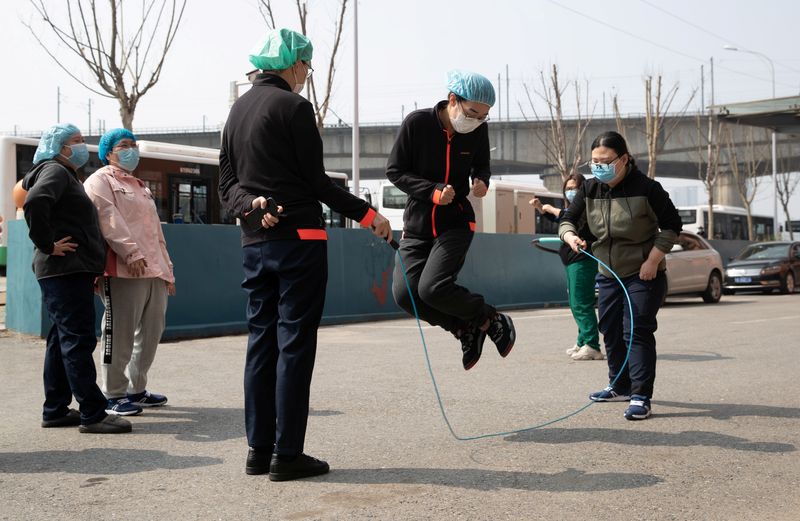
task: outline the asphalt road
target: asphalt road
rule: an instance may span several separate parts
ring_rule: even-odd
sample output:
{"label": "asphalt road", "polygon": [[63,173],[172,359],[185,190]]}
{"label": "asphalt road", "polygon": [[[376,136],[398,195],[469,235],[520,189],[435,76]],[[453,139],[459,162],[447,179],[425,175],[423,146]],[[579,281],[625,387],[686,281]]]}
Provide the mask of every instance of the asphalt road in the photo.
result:
{"label": "asphalt road", "polygon": [[[5,398],[0,401],[0,519],[280,519],[295,520],[318,519],[549,519],[800,520],[800,295],[758,295],[727,296],[717,305],[702,304],[700,299],[671,299],[659,314],[659,359],[652,419],[632,423],[623,418],[624,403],[596,404],[577,415],[547,428],[471,442],[453,440],[439,414],[414,321],[402,320],[321,328],[306,451],[331,462],[332,473],[305,481],[270,483],[265,476],[245,476],[242,380],[245,338],[240,336],[162,344],[150,376],[150,389],[169,395],[169,406],[134,418],[134,433],[111,436],[79,434],[77,429],[40,429],[42,341],[7,333],[0,340],[0,376]],[[462,436],[511,430],[537,424],[571,412],[587,402],[587,394],[606,385],[606,362],[573,362],[562,353],[573,341],[574,325],[567,309],[543,309],[512,312],[519,334],[516,348],[502,360],[488,341],[481,361],[469,373],[461,370],[459,347],[450,335],[429,326],[424,329],[443,399],[454,427]]]}

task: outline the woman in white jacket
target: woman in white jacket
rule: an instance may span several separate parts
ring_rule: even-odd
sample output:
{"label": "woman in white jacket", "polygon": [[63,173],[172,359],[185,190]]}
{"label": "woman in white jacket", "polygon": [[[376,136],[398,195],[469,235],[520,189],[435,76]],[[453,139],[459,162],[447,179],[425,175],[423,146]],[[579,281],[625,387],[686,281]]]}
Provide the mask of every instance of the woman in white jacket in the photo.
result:
{"label": "woman in white jacket", "polygon": [[147,375],[155,356],[156,350],[165,326],[167,296],[175,294],[173,266],[168,253],[152,194],[145,184],[132,174],[140,161],[135,135],[126,129],[114,129],[104,134],[99,141],[99,158],[106,166],[96,171],[84,183],[86,193],[97,208],[101,230],[107,245],[107,256],[104,276],[101,281],[105,311],[102,321],[102,344],[101,388],[108,401],[106,412],[110,414],[133,415],[141,413],[143,407],[163,406],[167,401],[167,397],[147,391]]}

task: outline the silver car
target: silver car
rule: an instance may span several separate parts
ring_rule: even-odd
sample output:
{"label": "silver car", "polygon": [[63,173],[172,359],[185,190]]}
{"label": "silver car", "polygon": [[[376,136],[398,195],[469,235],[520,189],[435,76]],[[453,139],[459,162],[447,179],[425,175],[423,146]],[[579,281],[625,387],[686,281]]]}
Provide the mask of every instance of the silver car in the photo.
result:
{"label": "silver car", "polygon": [[703,301],[707,303],[718,303],[722,294],[723,268],[721,256],[705,239],[693,233],[687,232],[681,232],[676,243],[670,253],[666,255],[668,296],[694,294],[702,297]]}

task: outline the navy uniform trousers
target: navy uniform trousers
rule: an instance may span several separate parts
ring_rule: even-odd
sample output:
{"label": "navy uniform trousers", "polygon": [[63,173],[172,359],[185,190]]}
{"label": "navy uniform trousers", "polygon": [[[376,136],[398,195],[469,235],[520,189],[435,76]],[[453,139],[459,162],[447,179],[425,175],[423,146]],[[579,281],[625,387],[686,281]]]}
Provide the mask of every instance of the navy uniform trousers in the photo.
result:
{"label": "navy uniform trousers", "polygon": [[242,285],[248,296],[247,313],[249,334],[244,379],[246,434],[249,447],[259,450],[270,450],[279,455],[295,455],[303,452],[309,407],[309,394],[316,353],[317,333],[323,310],[327,278],[327,243],[322,240],[271,240],[243,247],[243,264],[245,279]]}
{"label": "navy uniform trousers", "polygon": [[43,407],[43,420],[55,420],[67,414],[73,395],[79,404],[81,424],[87,425],[101,421],[106,415],[105,410],[107,402],[96,382],[97,376],[92,353],[96,347],[94,293],[93,286],[95,275],[88,273],[75,273],[39,279],[43,301],[52,325],[47,338],[43,374],[45,393],[45,401]]}
{"label": "navy uniform trousers", "polygon": [[634,321],[630,356],[625,365],[631,333],[630,313],[624,292],[616,279],[599,274],[595,277],[599,288],[598,300],[599,330],[603,333],[609,370],[609,382],[613,382],[617,375],[622,372],[613,387],[623,394],[637,394],[652,398],[656,371],[656,342],[654,334],[657,328],[657,315],[667,289],[666,276],[665,271],[659,271],[655,279],[644,281],[640,279],[638,273],[621,279],[630,297]]}

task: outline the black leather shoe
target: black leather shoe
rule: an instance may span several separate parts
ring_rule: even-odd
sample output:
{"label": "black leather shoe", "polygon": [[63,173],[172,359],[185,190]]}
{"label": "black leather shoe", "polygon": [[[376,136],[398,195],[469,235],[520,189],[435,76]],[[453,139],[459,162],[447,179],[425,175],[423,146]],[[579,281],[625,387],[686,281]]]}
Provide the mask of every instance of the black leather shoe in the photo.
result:
{"label": "black leather shoe", "polygon": [[269,472],[269,479],[272,481],[285,481],[321,475],[329,472],[330,468],[327,462],[312,457],[305,454],[301,454],[297,456],[291,457],[282,456],[275,454],[272,457]]}
{"label": "black leather shoe", "polygon": [[69,409],[66,415],[62,416],[62,417],[50,420],[43,420],[41,424],[41,428],[48,428],[61,427],[76,426],[80,425],[80,414],[78,410],[73,409]]}
{"label": "black leather shoe", "polygon": [[259,475],[268,473],[270,470],[270,460],[272,455],[272,451],[259,451],[251,448],[249,451],[247,456],[245,472],[249,475]]}

